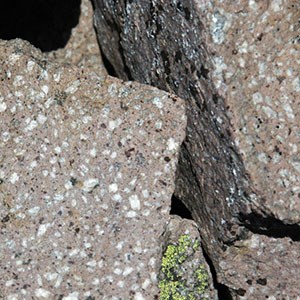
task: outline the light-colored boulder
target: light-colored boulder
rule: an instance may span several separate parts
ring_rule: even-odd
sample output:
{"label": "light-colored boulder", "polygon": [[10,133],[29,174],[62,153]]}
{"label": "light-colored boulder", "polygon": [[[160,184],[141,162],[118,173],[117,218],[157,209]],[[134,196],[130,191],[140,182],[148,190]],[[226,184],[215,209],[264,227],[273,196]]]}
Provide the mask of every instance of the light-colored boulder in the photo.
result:
{"label": "light-colored boulder", "polygon": [[158,275],[161,264],[162,250],[160,237],[163,233],[168,222],[179,148],[185,134],[186,118],[183,100],[155,88],[132,82],[123,82],[105,75],[100,76],[78,67],[54,63],[28,43],[21,40],[0,41],[0,133],[0,258],[0,298],[15,299],[152,299],[158,294]]}

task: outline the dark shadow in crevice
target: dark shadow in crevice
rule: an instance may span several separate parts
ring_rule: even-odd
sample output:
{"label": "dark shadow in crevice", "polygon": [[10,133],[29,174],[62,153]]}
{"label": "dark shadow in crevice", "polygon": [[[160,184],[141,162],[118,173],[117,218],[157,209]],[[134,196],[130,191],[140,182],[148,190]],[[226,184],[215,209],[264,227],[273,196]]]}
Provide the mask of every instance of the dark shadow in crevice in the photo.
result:
{"label": "dark shadow in crevice", "polygon": [[218,299],[221,300],[233,300],[233,296],[232,298],[229,288],[226,285],[222,284],[217,281],[217,276],[215,268],[210,258],[205,250],[203,246],[202,245],[202,249],[203,255],[208,265],[212,276],[213,282],[214,287],[218,294]]}
{"label": "dark shadow in crevice", "polygon": [[188,208],[184,205],[182,201],[175,196],[173,195],[171,199],[171,209],[170,214],[173,215],[177,215],[181,217],[182,218],[193,220],[192,215]]}
{"label": "dark shadow in crevice", "polygon": [[[108,74],[109,75],[115,77],[117,77],[117,74],[113,66],[110,62],[105,55],[102,50],[101,51],[102,61],[105,68]],[[101,47],[99,48],[101,49]]]}
{"label": "dark shadow in crevice", "polygon": [[252,232],[254,233],[263,235],[274,238],[283,238],[287,237],[295,241],[300,241],[300,226],[296,224],[285,224],[281,221],[275,218],[270,216],[266,217],[260,215],[256,213],[251,213],[249,214],[240,214],[239,219],[242,225]]}
{"label": "dark shadow in crevice", "polygon": [[134,80],[132,77],[130,70],[126,64],[126,63],[122,47],[120,45],[119,48],[119,53],[121,54],[121,58],[124,66],[124,69],[123,70],[125,74],[125,79],[123,76],[119,76],[116,70],[111,62],[104,53],[101,48],[101,46],[98,39],[97,38],[99,48],[100,50],[103,64],[108,74],[108,75],[128,81],[132,81]]}
{"label": "dark shadow in crevice", "polygon": [[124,66],[124,73],[126,74],[127,78],[127,80],[132,81],[134,80],[131,74],[130,68],[127,66],[125,57],[123,48],[120,44],[119,47],[119,52],[122,58],[122,59]]}
{"label": "dark shadow in crevice", "polygon": [[0,39],[9,40],[17,38],[20,38],[28,41],[43,52],[47,52],[63,48],[67,43],[70,37],[72,28],[78,24],[80,13],[80,8],[81,0],[25,0],[2,0],[0,3]]}

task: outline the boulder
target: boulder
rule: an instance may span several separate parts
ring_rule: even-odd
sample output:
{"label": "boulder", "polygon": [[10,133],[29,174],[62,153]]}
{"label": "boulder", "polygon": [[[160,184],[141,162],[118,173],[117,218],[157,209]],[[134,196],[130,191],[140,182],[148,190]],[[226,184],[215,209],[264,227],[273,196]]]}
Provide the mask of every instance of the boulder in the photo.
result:
{"label": "boulder", "polygon": [[0,160],[0,298],[12,300],[17,299],[137,299],[158,299],[158,277],[163,253],[162,238],[170,218],[171,197],[175,189],[174,181],[179,149],[185,134],[186,119],[184,102],[179,98],[152,87],[132,82],[126,82],[103,75],[97,75],[87,69],[55,62],[25,41],[18,40],[0,41],[0,113],[1,117]]}
{"label": "boulder", "polygon": [[300,71],[299,32],[300,2],[296,0],[280,1],[240,1],[236,2],[191,0],[185,1],[116,1],[93,0],[95,11],[95,24],[102,51],[118,76],[124,79],[133,79],[174,93],[186,100],[188,121],[186,138],[181,149],[179,166],[176,182],[176,194],[190,210],[200,229],[203,245],[215,268],[218,282],[227,285],[233,299],[274,299],[286,297],[293,299],[299,295],[299,261],[296,253],[300,252],[300,214],[299,113]]}

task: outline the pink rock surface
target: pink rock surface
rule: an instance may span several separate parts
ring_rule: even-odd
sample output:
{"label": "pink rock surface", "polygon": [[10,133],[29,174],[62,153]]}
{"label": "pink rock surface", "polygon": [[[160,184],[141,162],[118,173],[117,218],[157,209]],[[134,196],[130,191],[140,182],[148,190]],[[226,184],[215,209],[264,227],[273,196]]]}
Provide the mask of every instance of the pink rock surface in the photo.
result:
{"label": "pink rock surface", "polygon": [[300,167],[298,146],[300,141],[299,130],[300,69],[299,32],[300,6],[299,1],[292,0],[284,1],[240,1],[230,4],[218,0],[213,7],[203,3],[198,2],[201,10],[206,19],[205,25],[212,38],[211,49],[215,54],[212,58],[215,68],[211,73],[211,77],[220,94],[224,96],[230,119],[234,140],[242,157],[245,168],[255,192],[251,196],[253,202],[257,204],[257,210],[271,215],[287,224],[300,223]]}
{"label": "pink rock surface", "polygon": [[49,60],[27,42],[15,40],[10,42],[0,41],[1,80],[0,93],[1,136],[0,141],[0,271],[0,298],[11,299],[137,299],[153,299],[158,295],[157,278],[162,252],[159,239],[168,221],[179,147],[184,137],[186,120],[184,104],[181,99],[152,87],[97,75],[76,67],[59,65]]}
{"label": "pink rock surface", "polygon": [[225,251],[223,258],[220,264],[222,271],[222,280],[229,286],[236,289],[236,295],[233,299],[299,299],[299,288],[298,284],[300,263],[299,262],[299,242],[293,241],[289,238],[275,238],[257,234],[253,234],[247,239],[242,241],[238,241],[234,246]]}

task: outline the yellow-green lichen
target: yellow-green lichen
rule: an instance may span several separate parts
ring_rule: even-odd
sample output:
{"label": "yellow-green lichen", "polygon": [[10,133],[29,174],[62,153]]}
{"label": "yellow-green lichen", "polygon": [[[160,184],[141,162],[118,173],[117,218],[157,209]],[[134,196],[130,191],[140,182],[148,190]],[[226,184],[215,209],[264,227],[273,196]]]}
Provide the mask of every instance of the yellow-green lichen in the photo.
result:
{"label": "yellow-green lichen", "polygon": [[[159,285],[160,293],[160,300],[189,300],[204,299],[209,285],[209,277],[207,272],[205,266],[199,263],[199,259],[195,264],[193,261],[193,256],[199,248],[200,244],[198,240],[192,240],[189,235],[181,235],[179,238],[177,243],[168,245],[162,259],[160,277]],[[189,264],[189,272],[187,272],[187,261]],[[193,274],[186,274],[191,273]]]}
{"label": "yellow-green lichen", "polygon": [[200,266],[195,272],[195,273],[197,280],[196,286],[198,293],[202,294],[203,293],[207,290],[209,278],[207,271],[204,266]]}

